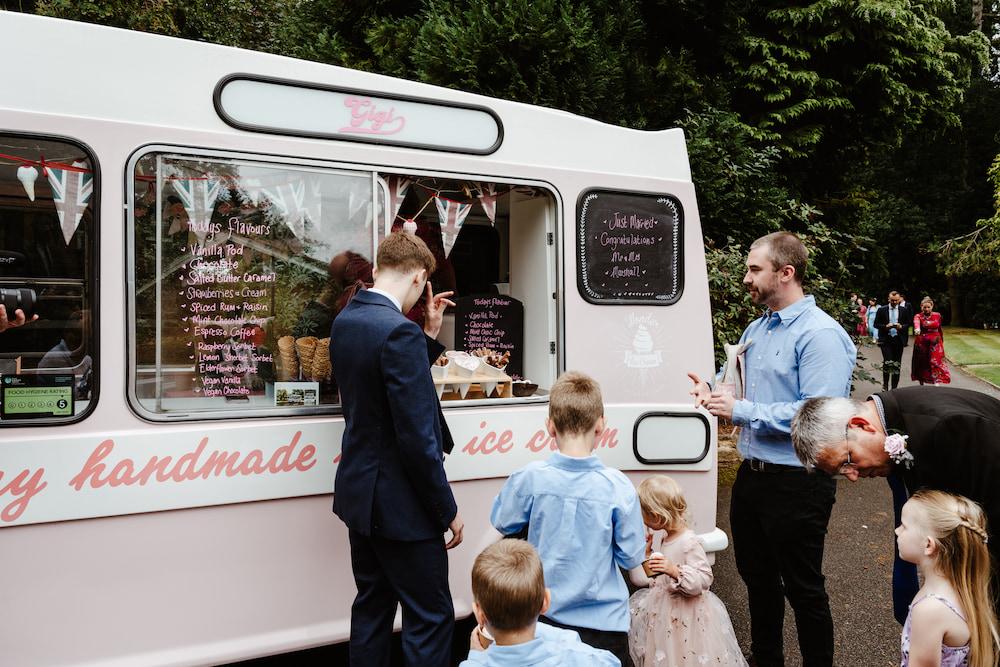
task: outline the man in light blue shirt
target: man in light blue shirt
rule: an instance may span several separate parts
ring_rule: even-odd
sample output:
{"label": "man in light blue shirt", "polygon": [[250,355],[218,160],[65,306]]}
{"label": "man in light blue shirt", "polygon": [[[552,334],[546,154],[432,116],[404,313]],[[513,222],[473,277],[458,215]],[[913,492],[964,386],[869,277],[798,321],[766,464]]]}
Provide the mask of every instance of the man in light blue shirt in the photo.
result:
{"label": "man in light blue shirt", "polygon": [[629,626],[628,591],[619,568],[629,570],[640,565],[645,557],[645,532],[636,490],[623,472],[605,467],[593,452],[597,437],[605,428],[602,398],[596,381],[578,372],[565,372],[551,388],[547,428],[560,449],[545,462],[534,462],[511,475],[495,500],[490,521],[503,535],[517,534],[527,526],[527,539],[538,551],[544,567],[545,580],[552,592],[552,604],[541,621],[578,632],[584,643],[613,652],[625,665],[628,661],[627,633]]}
{"label": "man in light blue shirt", "polygon": [[767,311],[747,328],[739,342],[750,345],[745,353],[745,396],[712,390],[693,373],[695,399],[712,413],[741,427],[738,448],[743,458],[732,492],[731,519],[736,565],[748,589],[753,660],[761,667],[784,665],[782,633],[785,595],[793,608],[805,667],[833,665],[833,626],[822,571],[823,545],[836,490],[834,479],[824,474],[808,475],[795,455],[790,436],[792,419],[806,399],[819,396],[849,396],[857,349],[842,326],[816,306],[814,298],[804,294],[802,283],[809,254],[796,235],[786,232],[775,232],[751,244],[744,281],[755,303],[767,306]]}

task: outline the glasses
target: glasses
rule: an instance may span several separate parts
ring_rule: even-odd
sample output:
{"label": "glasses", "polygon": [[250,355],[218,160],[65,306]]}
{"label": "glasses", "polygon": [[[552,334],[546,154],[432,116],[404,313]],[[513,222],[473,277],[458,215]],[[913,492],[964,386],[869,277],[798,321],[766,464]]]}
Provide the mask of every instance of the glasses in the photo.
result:
{"label": "glasses", "polygon": [[845,425],[845,446],[847,449],[847,460],[838,467],[838,474],[845,475],[847,470],[852,469],[856,469],[856,464],[852,462],[848,436],[849,430],[849,423]]}

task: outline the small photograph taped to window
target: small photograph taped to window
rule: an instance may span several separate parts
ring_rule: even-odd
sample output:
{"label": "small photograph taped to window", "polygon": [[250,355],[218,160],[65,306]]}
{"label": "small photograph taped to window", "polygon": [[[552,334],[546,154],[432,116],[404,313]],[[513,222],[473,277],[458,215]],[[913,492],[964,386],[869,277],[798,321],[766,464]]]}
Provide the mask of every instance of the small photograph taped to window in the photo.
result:
{"label": "small photograph taped to window", "polygon": [[0,381],[0,419],[23,419],[72,417],[74,413],[74,394],[75,376],[71,374],[55,374],[51,375],[4,375]]}

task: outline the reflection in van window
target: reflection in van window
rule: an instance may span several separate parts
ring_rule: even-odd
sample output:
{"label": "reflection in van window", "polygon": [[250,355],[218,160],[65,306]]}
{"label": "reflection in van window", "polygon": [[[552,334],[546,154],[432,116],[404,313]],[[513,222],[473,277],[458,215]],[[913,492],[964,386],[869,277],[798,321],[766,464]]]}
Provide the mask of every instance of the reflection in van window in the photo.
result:
{"label": "reflection in van window", "polygon": [[96,227],[93,162],[82,148],[67,142],[19,136],[0,135],[0,304],[4,304],[8,320],[14,320],[16,309],[24,313],[27,323],[0,332],[0,390],[0,423],[13,423],[59,421],[83,414],[96,394],[96,349],[94,337],[94,295]]}
{"label": "reflection in van window", "polygon": [[319,411],[339,403],[329,358],[329,334],[332,321],[354,291],[371,282],[374,231],[372,174],[151,153],[138,161],[134,172],[133,229],[134,265],[134,398],[149,415],[190,414],[236,416],[248,410]]}

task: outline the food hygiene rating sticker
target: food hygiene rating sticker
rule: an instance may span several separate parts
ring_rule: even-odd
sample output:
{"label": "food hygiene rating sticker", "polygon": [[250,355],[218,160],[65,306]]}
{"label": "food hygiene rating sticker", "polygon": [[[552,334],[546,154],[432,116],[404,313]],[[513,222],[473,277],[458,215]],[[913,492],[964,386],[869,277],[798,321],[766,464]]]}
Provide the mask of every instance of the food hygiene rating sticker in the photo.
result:
{"label": "food hygiene rating sticker", "polygon": [[0,418],[15,419],[50,417],[66,417],[74,415],[73,397],[74,379],[73,375],[15,375],[3,376],[0,388]]}

